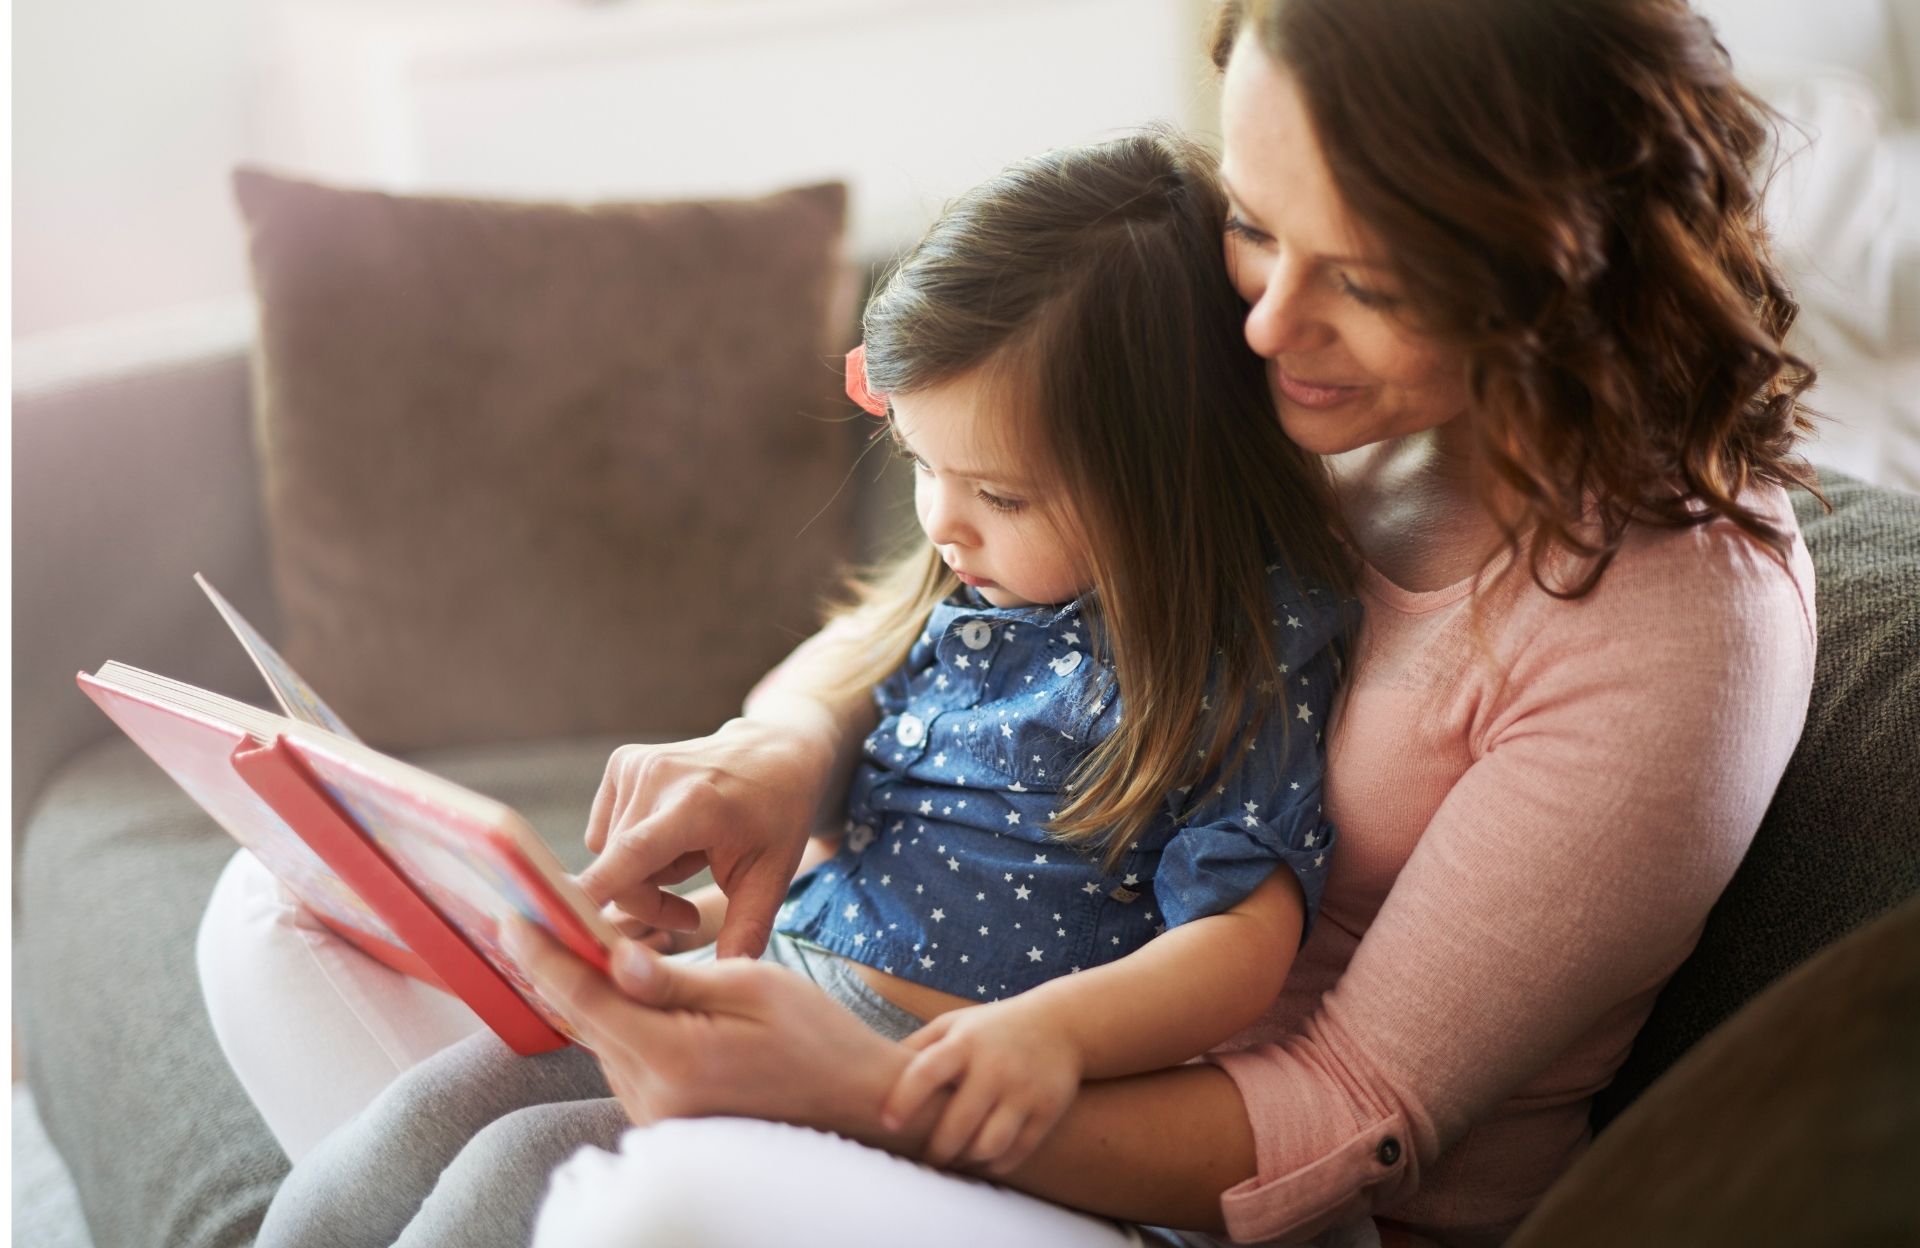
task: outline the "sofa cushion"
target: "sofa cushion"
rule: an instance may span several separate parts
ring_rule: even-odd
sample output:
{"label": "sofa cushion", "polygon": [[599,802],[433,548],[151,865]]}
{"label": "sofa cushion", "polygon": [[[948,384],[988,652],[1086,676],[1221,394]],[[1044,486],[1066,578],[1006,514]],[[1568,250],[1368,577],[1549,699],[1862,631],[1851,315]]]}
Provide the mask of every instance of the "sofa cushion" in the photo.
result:
{"label": "sofa cushion", "polygon": [[270,545],[289,661],[372,743],[393,750],[599,732],[656,738],[703,734],[733,712],[750,685],[817,623],[820,593],[850,549],[849,508],[835,502],[857,449],[857,427],[825,417],[841,408],[832,361],[851,325],[840,246],[845,189],[825,184],[751,200],[586,207],[401,196],[332,189],[244,170],[235,176],[261,308],[256,401]]}
{"label": "sofa cushion", "polygon": [[1920,497],[1822,471],[1822,486],[1834,509],[1827,515],[1812,496],[1796,491],[1794,504],[1815,570],[1818,652],[1806,726],[1751,848],[1711,913],[1695,950],[1664,988],[1615,1081],[1594,1099],[1593,1125],[1603,1128],[1694,1044],[1775,980],[1821,949],[1920,890],[1920,679]]}
{"label": "sofa cushion", "polygon": [[[95,1248],[235,1248],[250,1243],[288,1164],[219,1051],[198,989],[193,945],[206,900],[235,846],[136,746],[117,738],[78,756],[54,778],[26,831],[20,887],[24,914],[15,948],[16,997],[26,1072],[47,1130],[73,1175]],[[581,832],[615,737],[441,752],[419,758],[428,769],[507,802],[523,814],[571,870],[588,861]]]}
{"label": "sofa cushion", "polygon": [[1913,899],[1814,958],[1765,992],[1683,1058],[1614,1124],[1557,1184],[1510,1239],[1507,1248],[1582,1248],[1634,1244],[1669,1244],[1713,1248],[1771,1244],[1894,1244],[1914,1242],[1920,1221],[1920,1087],[1915,1080],[1915,1056],[1920,1053],[1920,899]]}

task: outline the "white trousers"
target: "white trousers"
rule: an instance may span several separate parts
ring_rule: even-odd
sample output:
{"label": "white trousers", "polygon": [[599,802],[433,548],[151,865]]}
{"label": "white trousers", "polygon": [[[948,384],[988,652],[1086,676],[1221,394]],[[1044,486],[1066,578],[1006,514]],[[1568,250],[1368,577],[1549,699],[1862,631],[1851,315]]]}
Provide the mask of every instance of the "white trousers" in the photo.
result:
{"label": "white trousers", "polygon": [[[1042,1244],[1064,1248],[1112,1248],[1144,1242],[1139,1232],[978,1180],[944,1173],[829,1134],[779,1123],[740,1119],[671,1121],[627,1132],[617,1154],[586,1147],[558,1169],[540,1216],[535,1248],[644,1248],[651,1245],[915,1245]],[[384,967],[318,923],[244,850],[227,864],[197,936],[197,965],[216,1036],[234,1072],[293,1161],[363,1107],[402,1070],[484,1025],[459,1000]]]}

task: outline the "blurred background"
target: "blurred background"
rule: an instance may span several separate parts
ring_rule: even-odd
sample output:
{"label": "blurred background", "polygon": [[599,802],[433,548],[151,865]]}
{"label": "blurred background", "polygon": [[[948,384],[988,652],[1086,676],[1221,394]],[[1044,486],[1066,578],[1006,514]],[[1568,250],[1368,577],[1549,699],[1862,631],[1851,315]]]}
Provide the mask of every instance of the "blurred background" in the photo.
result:
{"label": "blurred background", "polygon": [[[878,261],[912,238],[946,197],[1018,155],[1155,118],[1211,131],[1215,95],[1203,52],[1211,0],[181,0],[162,6],[134,0],[20,0],[15,6],[14,326],[19,388],[113,365],[117,357],[231,346],[252,324],[242,233],[228,190],[227,171],[242,159],[345,184],[400,190],[578,200],[756,192],[817,178],[844,178],[852,187],[855,256]],[[1817,404],[1831,417],[1818,458],[1877,480],[1920,488],[1920,37],[1920,0],[1704,0],[1741,72],[1798,125],[1783,136],[1793,156],[1772,197],[1780,248],[1808,308],[1801,346],[1823,366]]]}

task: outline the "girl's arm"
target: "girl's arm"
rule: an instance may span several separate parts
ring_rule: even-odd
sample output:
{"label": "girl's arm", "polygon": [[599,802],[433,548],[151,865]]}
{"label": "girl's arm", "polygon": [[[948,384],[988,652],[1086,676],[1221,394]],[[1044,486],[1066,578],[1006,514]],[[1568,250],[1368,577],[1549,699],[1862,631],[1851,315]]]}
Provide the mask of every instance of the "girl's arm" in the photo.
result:
{"label": "girl's arm", "polygon": [[1057,978],[1007,1000],[943,1013],[905,1043],[920,1051],[888,1095],[881,1121],[896,1126],[911,1120],[936,1090],[952,1084],[954,1091],[926,1144],[924,1159],[941,1166],[964,1160],[1004,1174],[1022,1162],[1065,1114],[1084,1078],[1105,1079],[1178,1065],[1222,1043],[1258,1019],[1279,993],[1299,944],[1304,916],[1303,892],[1291,871],[1277,870],[1231,910],[1185,923],[1118,961]]}
{"label": "girl's arm", "polygon": [[1163,933],[1124,959],[1048,982],[1005,1004],[1022,1004],[1069,1036],[1083,1057],[1085,1078],[1106,1079],[1174,1066],[1207,1052],[1258,1020],[1278,996],[1300,943],[1305,911],[1300,886],[1290,870],[1278,870],[1238,905],[1223,913],[1198,919]]}

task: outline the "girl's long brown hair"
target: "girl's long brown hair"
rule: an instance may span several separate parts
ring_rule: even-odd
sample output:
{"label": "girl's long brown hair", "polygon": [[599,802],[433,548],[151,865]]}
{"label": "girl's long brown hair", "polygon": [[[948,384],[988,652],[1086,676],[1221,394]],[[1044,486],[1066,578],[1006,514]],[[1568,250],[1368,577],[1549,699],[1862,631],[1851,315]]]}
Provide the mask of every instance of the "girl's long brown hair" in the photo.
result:
{"label": "girl's long brown hair", "polygon": [[[1158,129],[1025,160],[958,199],[878,287],[863,317],[868,380],[876,391],[903,395],[972,374],[994,378],[1020,433],[1086,533],[1093,585],[1083,602],[1125,702],[1120,722],[1075,776],[1052,832],[1058,838],[1103,849],[1109,868],[1149,820],[1167,813],[1170,794],[1237,761],[1246,734],[1278,700],[1268,568],[1278,561],[1299,581],[1344,596],[1352,586],[1324,467],[1288,440],[1278,422],[1262,365],[1240,335],[1244,308],[1230,284],[1220,247],[1227,208],[1207,152]],[[924,540],[903,560],[857,587],[855,610],[872,640],[863,663],[843,673],[842,689],[875,685],[906,655],[933,607],[959,584]]]}
{"label": "girl's long brown hair", "polygon": [[[1472,397],[1478,472],[1508,543],[1546,592],[1580,598],[1595,587],[1635,521],[1674,529],[1723,518],[1785,560],[1792,536],[1740,500],[1753,483],[1818,485],[1792,447],[1812,426],[1799,401],[1815,372],[1782,343],[1799,310],[1769,257],[1757,176],[1769,148],[1768,109],[1739,84],[1709,25],[1682,0],[1230,0],[1221,7],[1212,51],[1221,69],[1242,34],[1289,73],[1301,92],[1344,203],[1375,235],[1423,329],[1462,352]],[[1550,578],[1543,573],[1556,549],[1573,557],[1574,573]]]}

